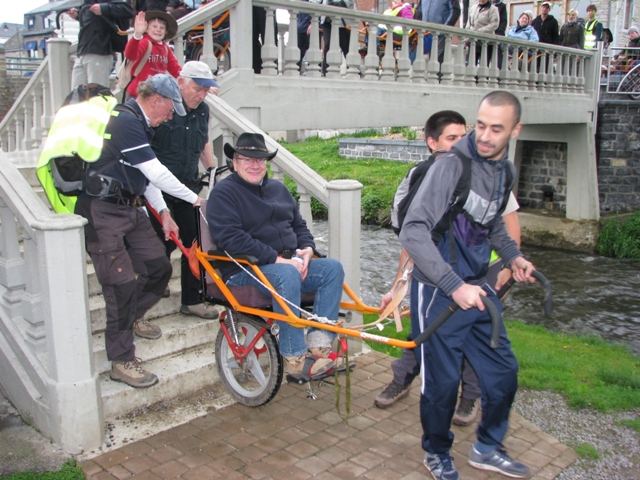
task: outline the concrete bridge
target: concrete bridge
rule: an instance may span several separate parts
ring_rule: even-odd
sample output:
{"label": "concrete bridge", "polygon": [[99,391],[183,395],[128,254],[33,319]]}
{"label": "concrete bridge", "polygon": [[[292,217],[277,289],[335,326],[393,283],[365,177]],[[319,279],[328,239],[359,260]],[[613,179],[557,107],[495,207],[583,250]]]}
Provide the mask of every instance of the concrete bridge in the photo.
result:
{"label": "concrete bridge", "polygon": [[[196,25],[205,24],[202,60],[218,69],[211,33],[212,18],[230,10],[229,68],[219,75],[220,96],[206,98],[211,109],[210,132],[217,158],[222,159],[222,146],[244,131],[289,131],[419,125],[435,110],[455,109],[471,120],[483,95],[497,88],[512,91],[523,101],[522,137],[510,147],[512,159],[518,166],[522,140],[567,142],[567,183],[566,218],[577,220],[597,220],[599,215],[594,136],[601,54],[477,34],[459,29],[337,8],[284,0],[220,0],[180,20],[179,38]],[[0,360],[0,384],[10,399],[39,430],[71,453],[97,448],[103,440],[105,420],[147,404],[193,391],[217,380],[210,363],[166,372],[160,385],[146,392],[115,388],[105,377],[108,366],[100,338],[105,323],[99,286],[87,265],[81,217],[53,215],[38,194],[33,167],[53,117],[70,88],[70,67],[76,46],[61,38],[48,41],[49,54],[0,125]],[[286,174],[297,183],[303,215],[309,220],[311,196],[329,206],[329,255],[343,261],[350,285],[359,291],[360,183],[348,180],[327,182],[269,137],[269,147],[280,149],[271,167],[277,179]],[[147,358],[160,359],[209,347],[216,326],[182,323],[167,332],[163,347],[137,342]],[[333,29],[326,76],[321,76],[318,19],[323,14],[351,29],[349,53],[344,58],[338,50],[338,29]],[[356,36],[361,23],[401,25],[404,30],[400,49],[394,52],[389,42],[381,61],[376,54],[375,28]],[[262,49],[262,75],[252,73],[252,6],[266,8],[267,31]],[[299,73],[296,20],[301,12],[312,15],[311,47],[307,53],[308,69]],[[416,61],[409,60],[410,31],[419,38],[430,32],[434,39],[431,52],[423,52],[423,42],[418,41]],[[276,46],[273,17],[277,8],[288,11],[290,24]],[[160,305],[150,314],[161,317],[177,312],[176,296]],[[367,55],[363,57],[358,53],[364,34],[369,36]],[[180,61],[184,60],[184,45],[178,41],[174,49]],[[522,61],[511,61],[508,52],[522,52]],[[443,45],[442,63],[438,61],[438,46]],[[191,339],[175,342],[173,336]],[[474,56],[479,44],[480,59]]]}

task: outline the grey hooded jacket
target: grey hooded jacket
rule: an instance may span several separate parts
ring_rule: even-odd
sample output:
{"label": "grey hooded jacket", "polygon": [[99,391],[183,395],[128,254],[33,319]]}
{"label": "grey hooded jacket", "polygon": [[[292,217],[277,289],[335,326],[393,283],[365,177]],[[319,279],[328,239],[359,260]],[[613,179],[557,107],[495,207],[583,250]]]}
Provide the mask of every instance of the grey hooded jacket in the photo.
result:
{"label": "grey hooded jacket", "polygon": [[[475,147],[475,131],[457,141],[449,153],[441,156],[429,170],[407,212],[400,235],[400,242],[414,262],[413,276],[418,281],[440,288],[449,296],[465,282],[443,258],[447,256],[449,245],[444,238],[439,242],[440,248],[431,240],[431,232],[445,214],[453,200],[452,196],[463,169],[461,157],[471,158],[471,188],[464,209],[465,214],[458,215],[453,228],[457,232],[469,232],[468,236],[456,234],[456,239],[465,244],[472,256],[477,254],[481,263],[488,265],[491,249],[495,249],[507,266],[521,254],[515,242],[508,234],[499,210],[504,197],[510,193],[509,177],[514,178],[514,166],[505,156],[496,162],[478,157]],[[467,260],[459,255],[457,269]],[[484,278],[466,282],[484,284]],[[505,174],[510,168],[512,175]],[[475,223],[470,222],[467,218],[472,218]]]}

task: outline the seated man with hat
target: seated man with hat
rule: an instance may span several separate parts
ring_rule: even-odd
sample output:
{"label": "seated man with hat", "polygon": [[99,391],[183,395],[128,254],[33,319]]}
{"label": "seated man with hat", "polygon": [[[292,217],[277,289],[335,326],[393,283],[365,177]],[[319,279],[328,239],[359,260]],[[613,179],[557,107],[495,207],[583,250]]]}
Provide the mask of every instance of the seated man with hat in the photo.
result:
{"label": "seated man with hat", "polygon": [[[234,147],[227,143],[224,147],[224,154],[232,160],[233,174],[221,181],[212,191],[208,201],[207,218],[212,239],[220,249],[231,255],[251,255],[257,258],[260,269],[281,296],[299,307],[302,293],[315,292],[313,314],[337,321],[344,277],[342,265],[336,260],[328,258],[313,258],[315,246],[313,237],[299,211],[296,201],[283,183],[268,177],[266,162],[276,156],[277,150],[269,153],[262,135],[257,133],[241,133]],[[297,379],[313,379],[330,372],[336,364],[329,358],[334,333],[312,328],[305,341],[304,330],[279,320],[279,349],[285,360],[286,374]],[[222,277],[228,286],[256,285],[264,295],[269,295],[268,289],[232,262],[220,270]],[[285,313],[274,298],[272,306],[275,313]]]}

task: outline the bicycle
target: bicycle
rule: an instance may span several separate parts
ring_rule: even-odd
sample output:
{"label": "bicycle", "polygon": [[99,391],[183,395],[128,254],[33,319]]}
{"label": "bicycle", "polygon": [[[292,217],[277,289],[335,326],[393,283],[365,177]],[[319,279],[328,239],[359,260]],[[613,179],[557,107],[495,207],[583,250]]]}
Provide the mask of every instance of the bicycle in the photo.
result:
{"label": "bicycle", "polygon": [[[218,69],[214,74],[216,75],[228,71],[231,64],[230,39],[229,30],[230,32],[229,21],[230,11],[228,10],[212,20],[212,29],[213,51],[218,63]],[[198,25],[184,35],[185,47],[185,58],[192,60],[200,60],[204,46],[204,25]]]}

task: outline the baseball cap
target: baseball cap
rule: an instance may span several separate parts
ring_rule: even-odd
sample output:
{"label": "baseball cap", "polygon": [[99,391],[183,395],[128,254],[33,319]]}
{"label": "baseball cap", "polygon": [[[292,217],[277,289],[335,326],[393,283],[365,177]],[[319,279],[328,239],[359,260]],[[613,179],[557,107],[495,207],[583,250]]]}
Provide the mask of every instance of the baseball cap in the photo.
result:
{"label": "baseball cap", "polygon": [[203,87],[214,87],[219,88],[219,84],[214,79],[210,68],[206,63],[199,61],[187,61],[184,65],[179,76],[186,78],[190,78],[200,86]]}
{"label": "baseball cap", "polygon": [[545,2],[541,2],[543,3],[539,7],[546,6],[550,8],[551,8],[551,6],[550,2],[546,1]]}
{"label": "baseball cap", "polygon": [[629,30],[628,28],[627,33],[636,32],[634,33],[639,33],[639,31],[638,27],[634,25],[634,26],[629,27]]}
{"label": "baseball cap", "polygon": [[156,74],[145,81],[153,91],[172,100],[174,107],[175,113],[181,116],[185,116],[186,112],[182,103],[182,96],[178,85],[175,79],[171,75],[165,74]]}

